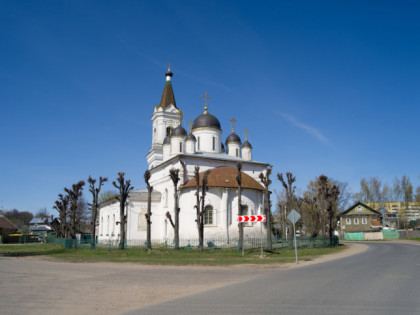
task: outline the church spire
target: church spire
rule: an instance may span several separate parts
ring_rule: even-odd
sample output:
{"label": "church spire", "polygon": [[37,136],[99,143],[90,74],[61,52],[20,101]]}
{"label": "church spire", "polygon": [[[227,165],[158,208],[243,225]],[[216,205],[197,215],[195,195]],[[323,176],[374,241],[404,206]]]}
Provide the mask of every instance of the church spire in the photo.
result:
{"label": "church spire", "polygon": [[169,62],[168,65],[168,70],[165,74],[166,80],[166,82],[162,96],[159,106],[159,107],[164,108],[165,108],[171,104],[172,104],[177,108],[173,91],[171,81],[173,74],[170,69],[171,64]]}

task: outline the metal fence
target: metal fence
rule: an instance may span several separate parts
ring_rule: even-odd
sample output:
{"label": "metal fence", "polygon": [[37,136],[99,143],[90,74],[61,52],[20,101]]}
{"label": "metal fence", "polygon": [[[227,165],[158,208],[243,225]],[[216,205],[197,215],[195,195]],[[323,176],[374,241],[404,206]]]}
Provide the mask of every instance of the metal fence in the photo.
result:
{"label": "metal fence", "polygon": [[[335,236],[331,239],[328,237],[318,237],[314,238],[308,237],[299,237],[296,242],[298,248],[321,248],[339,246],[339,238]],[[236,249],[240,250],[240,239],[212,238],[204,238],[204,247],[212,250],[226,248]],[[91,249],[91,241],[74,239],[49,238],[45,241],[48,243],[54,243],[65,248],[80,249]],[[175,248],[175,239],[152,239],[151,244],[153,249],[165,249],[167,250]],[[256,249],[261,247],[261,240],[263,248],[267,248],[267,240],[264,238],[244,238],[244,249]],[[281,238],[274,238],[272,242],[273,250],[290,249],[294,249],[294,240],[290,239],[286,240]],[[199,239],[195,238],[189,239],[179,239],[179,245],[180,249],[191,250],[195,250],[199,248]],[[125,248],[132,248],[147,249],[147,243],[144,238],[139,240],[129,240],[125,242]],[[118,249],[120,241],[118,240],[96,242],[96,248],[111,249]]]}

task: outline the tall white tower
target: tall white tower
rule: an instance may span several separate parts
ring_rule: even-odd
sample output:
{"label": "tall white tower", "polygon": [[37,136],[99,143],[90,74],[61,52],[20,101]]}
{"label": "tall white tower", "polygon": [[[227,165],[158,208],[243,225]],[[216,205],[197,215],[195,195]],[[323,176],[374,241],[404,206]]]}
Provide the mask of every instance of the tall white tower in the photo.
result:
{"label": "tall white tower", "polygon": [[163,144],[165,137],[169,135],[172,129],[176,127],[183,118],[182,111],[178,108],[177,108],[171,82],[173,74],[170,70],[170,63],[168,70],[165,74],[166,81],[161,100],[159,105],[155,105],[151,120],[153,121],[152,138],[152,144],[151,148],[146,156],[148,162],[149,168],[153,168],[163,162]]}

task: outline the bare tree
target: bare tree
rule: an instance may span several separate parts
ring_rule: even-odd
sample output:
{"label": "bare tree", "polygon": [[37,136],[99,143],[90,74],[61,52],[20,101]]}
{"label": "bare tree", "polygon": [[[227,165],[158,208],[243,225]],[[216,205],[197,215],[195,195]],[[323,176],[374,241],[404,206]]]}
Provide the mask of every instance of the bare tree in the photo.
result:
{"label": "bare tree", "polygon": [[175,224],[173,221],[171,215],[169,211],[166,213],[166,216],[169,220],[171,225],[174,229],[174,235],[175,249],[179,249],[179,215],[180,211],[178,199],[178,190],[177,186],[180,179],[179,174],[179,169],[176,169],[172,168],[171,170],[170,168],[170,176],[174,186],[174,204]]}
{"label": "bare tree", "polygon": [[68,233],[68,227],[67,223],[68,211],[69,199],[69,195],[64,195],[60,194],[58,195],[59,199],[54,203],[56,204],[52,207],[55,209],[59,212],[59,220],[60,224],[57,229],[57,237],[60,238],[66,238]]}
{"label": "bare tree", "polygon": [[117,195],[118,197],[118,192],[114,190],[105,190],[100,193],[98,200],[98,204],[100,204],[107,201],[111,200],[116,199]]}
{"label": "bare tree", "polygon": [[120,203],[120,221],[116,223],[120,225],[120,238],[119,249],[124,251],[125,247],[125,227],[127,220],[127,216],[124,212],[124,210],[129,193],[133,188],[131,185],[130,180],[124,180],[125,173],[121,172],[118,173],[119,177],[117,179],[118,184],[113,180],[113,184],[119,191],[119,196],[116,196]]}
{"label": "bare tree", "polygon": [[[242,174],[241,176],[242,163],[238,162],[236,166],[237,166],[238,175],[237,175],[236,179],[238,186],[238,216],[242,215],[242,205],[241,201],[242,193]],[[240,245],[240,249],[243,253],[244,247],[244,223],[242,222],[238,222],[239,235]]]}
{"label": "bare tree", "polygon": [[[286,192],[286,214],[290,213],[291,209],[292,210],[294,198],[294,195],[296,188],[293,184],[296,180],[296,179],[291,172],[286,172],[287,183],[283,178],[283,174],[279,173],[277,174],[278,178],[282,184]],[[292,238],[293,234],[293,230],[289,228],[289,233],[290,239]]]}
{"label": "bare tree", "polygon": [[46,207],[42,207],[44,208],[39,209],[37,213],[35,214],[35,218],[39,218],[43,220],[44,221],[49,220],[50,218],[50,216]]}
{"label": "bare tree", "polygon": [[329,224],[329,233],[330,239],[332,242],[332,237],[334,225],[334,219],[336,215],[337,204],[337,200],[340,192],[337,186],[331,183],[326,175],[320,175],[317,180],[318,191],[317,198],[319,202],[321,213],[321,226],[322,236],[326,237],[327,225],[326,218],[328,212]]}
{"label": "bare tree", "polygon": [[105,177],[99,177],[99,182],[98,187],[95,187],[96,179],[92,179],[90,175],[88,179],[89,185],[89,190],[92,194],[92,203],[88,204],[90,208],[91,212],[91,249],[95,249],[96,247],[96,232],[97,220],[99,199],[99,193],[104,182],[105,182],[109,179]]}
{"label": "bare tree", "polygon": [[204,205],[205,203],[205,199],[207,188],[207,183],[208,177],[210,173],[210,170],[205,171],[202,179],[201,188],[201,197],[200,194],[200,185],[199,166],[195,166],[194,177],[196,181],[196,205],[193,207],[196,208],[196,216],[197,214],[196,221],[198,230],[199,238],[199,250],[202,250],[204,247],[204,228],[206,209]]}
{"label": "bare tree", "polygon": [[82,195],[83,185],[84,187],[85,183],[83,180],[75,184],[73,184],[71,189],[65,188],[64,189],[68,195],[69,196],[70,206],[70,224],[69,228],[70,238],[75,239],[76,237],[76,219],[77,214],[76,214],[78,207],[78,200]]}
{"label": "bare tree", "polygon": [[271,207],[270,194],[269,187],[272,182],[270,179],[270,176],[272,171],[271,167],[268,167],[266,171],[266,175],[264,177],[264,173],[260,173],[259,177],[265,188],[265,206],[264,206],[266,218],[267,232],[267,248],[272,251],[272,236],[271,215]]}
{"label": "bare tree", "polygon": [[151,178],[151,174],[149,170],[146,170],[144,174],[145,184],[146,182],[148,193],[148,203],[147,212],[145,215],[146,220],[147,224],[147,249],[151,250],[152,249],[151,242],[151,214],[152,216],[151,207],[151,196],[153,189],[149,182],[150,178]]}

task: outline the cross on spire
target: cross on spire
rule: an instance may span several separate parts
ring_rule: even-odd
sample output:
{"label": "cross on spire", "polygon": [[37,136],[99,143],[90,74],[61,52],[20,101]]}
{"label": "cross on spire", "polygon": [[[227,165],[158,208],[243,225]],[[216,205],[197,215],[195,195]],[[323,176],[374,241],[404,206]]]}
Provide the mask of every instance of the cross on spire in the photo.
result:
{"label": "cross on spire", "polygon": [[236,121],[237,123],[237,120],[236,119],[232,117],[230,120],[232,123],[232,133],[234,133],[234,125]]}
{"label": "cross on spire", "polygon": [[205,104],[204,111],[205,109],[204,113],[206,114],[207,112],[207,108],[208,110],[207,105],[207,100],[213,98],[207,95],[209,94],[205,91],[203,95],[200,97],[203,97],[205,99],[205,103],[204,106]]}
{"label": "cross on spire", "polygon": [[247,128],[244,130],[245,136],[245,140],[248,140],[248,135],[249,131]]}
{"label": "cross on spire", "polygon": [[194,121],[190,120],[188,121],[189,129],[190,133],[191,133],[193,122]]}
{"label": "cross on spire", "polygon": [[171,63],[169,62],[168,62],[168,73],[170,70]]}

